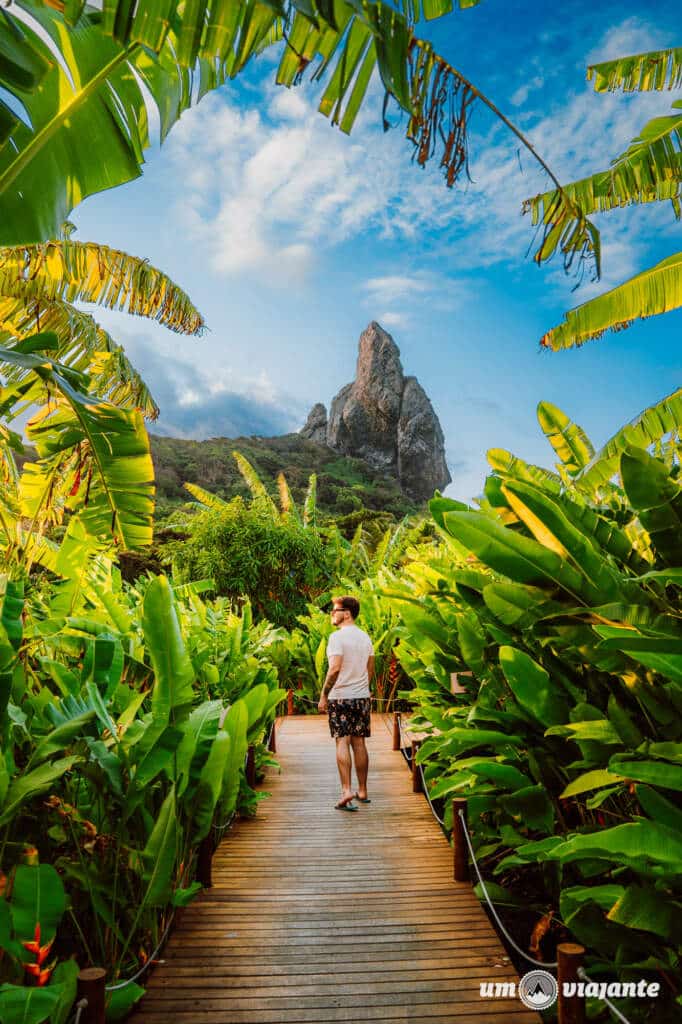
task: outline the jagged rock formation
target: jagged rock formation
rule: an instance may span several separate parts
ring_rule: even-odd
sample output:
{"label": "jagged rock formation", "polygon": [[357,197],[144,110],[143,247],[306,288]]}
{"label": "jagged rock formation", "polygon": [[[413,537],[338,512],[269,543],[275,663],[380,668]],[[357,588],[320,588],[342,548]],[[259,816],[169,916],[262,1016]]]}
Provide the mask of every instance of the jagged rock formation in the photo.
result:
{"label": "jagged rock formation", "polygon": [[327,428],[328,422],[326,409],[323,403],[318,403],[313,406],[304,426],[300,432],[306,438],[319,444],[327,444]]}
{"label": "jagged rock formation", "polygon": [[392,337],[373,321],[361,335],[355,381],[342,388],[332,401],[328,421],[325,406],[317,402],[300,434],[345,454],[364,459],[372,467],[396,477],[405,493],[414,500],[422,501],[431,497],[436,488],[443,489],[451,480],[446,463],[442,429],[429,400],[415,377],[404,377],[399,350]]}

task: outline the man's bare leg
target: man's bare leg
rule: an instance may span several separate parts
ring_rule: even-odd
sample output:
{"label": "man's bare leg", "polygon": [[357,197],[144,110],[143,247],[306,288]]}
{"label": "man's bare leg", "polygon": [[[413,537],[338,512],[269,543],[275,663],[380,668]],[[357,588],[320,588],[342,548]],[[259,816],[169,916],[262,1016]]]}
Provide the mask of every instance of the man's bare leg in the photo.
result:
{"label": "man's bare leg", "polygon": [[341,800],[346,801],[354,795],[351,786],[351,773],[352,767],[350,749],[350,736],[336,737],[336,758],[338,770],[342,788],[342,795]]}
{"label": "man's bare leg", "polygon": [[368,753],[364,737],[355,736],[350,738],[353,751],[353,756],[358,782],[358,797],[361,799],[367,799],[367,783],[369,760]]}

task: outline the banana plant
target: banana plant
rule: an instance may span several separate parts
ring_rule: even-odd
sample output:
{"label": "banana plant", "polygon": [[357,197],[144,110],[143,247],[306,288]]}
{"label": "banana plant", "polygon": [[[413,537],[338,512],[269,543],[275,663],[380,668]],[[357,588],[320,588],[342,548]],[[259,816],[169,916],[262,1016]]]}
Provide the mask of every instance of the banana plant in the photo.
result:
{"label": "banana plant", "polygon": [[[539,262],[549,259],[556,250],[561,250],[565,258],[591,250],[596,258],[596,277],[600,272],[600,255],[597,236],[590,236],[589,214],[655,202],[670,202],[673,215],[678,220],[681,212],[680,195],[682,179],[682,100],[675,100],[670,115],[657,117],[647,123],[625,151],[615,158],[608,169],[526,200],[523,212],[530,212],[533,224],[542,224],[545,232],[535,258]],[[612,289],[580,305],[566,314],[563,322],[543,335],[540,344],[555,351],[580,345],[600,337],[608,330],[618,331],[627,328],[636,320],[663,313],[682,306],[682,254],[677,252]],[[680,70],[682,49],[678,47],[624,57],[588,67],[588,79],[593,79],[596,92],[644,92],[664,89],[679,89],[682,84]]]}
{"label": "banana plant", "polygon": [[[466,796],[477,855],[496,879],[492,889],[511,907],[531,888],[541,894],[536,911],[550,925],[545,943],[572,936],[587,947],[595,962],[615,970],[665,971],[679,985],[680,934],[676,922],[682,902],[682,851],[676,831],[682,823],[679,712],[682,705],[682,646],[679,453],[677,393],[660,403],[660,414],[647,410],[597,454],[582,430],[557,408],[541,402],[538,419],[558,458],[558,474],[535,472],[522,460],[495,450],[484,502],[478,512],[450,499],[434,498],[431,512],[444,538],[439,553],[409,565],[383,583],[384,598],[401,611],[397,655],[415,687],[410,693],[416,726],[430,734],[418,753],[432,798],[449,802],[452,796]],[[660,1007],[662,1019],[675,1019],[673,994]],[[465,672],[465,688],[452,688],[452,673]],[[633,1021],[640,1019],[636,1005],[623,1007]],[[662,900],[673,909],[668,914],[655,913]]]}

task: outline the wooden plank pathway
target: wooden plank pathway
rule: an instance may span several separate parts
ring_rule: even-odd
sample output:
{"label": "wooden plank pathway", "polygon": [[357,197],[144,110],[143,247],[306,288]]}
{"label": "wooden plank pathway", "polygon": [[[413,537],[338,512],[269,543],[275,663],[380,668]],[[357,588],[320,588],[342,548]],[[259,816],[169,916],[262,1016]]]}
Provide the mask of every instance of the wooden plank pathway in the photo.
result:
{"label": "wooden plank pathway", "polygon": [[400,754],[391,751],[391,737],[380,716],[374,716],[370,752],[370,803],[353,815],[333,809],[339,786],[326,717],[285,718],[276,738],[282,773],[270,772],[265,788],[273,795],[261,803],[255,819],[239,821],[222,843],[213,860],[213,886],[186,909],[165,950],[163,962],[152,971],[146,995],[130,1021],[135,1024],[317,1024],[344,1020],[451,1024],[538,1024],[540,1018],[515,999],[481,999],[479,988],[481,981],[514,981],[518,978],[469,884],[452,882],[452,853],[423,796],[411,793],[411,777]]}

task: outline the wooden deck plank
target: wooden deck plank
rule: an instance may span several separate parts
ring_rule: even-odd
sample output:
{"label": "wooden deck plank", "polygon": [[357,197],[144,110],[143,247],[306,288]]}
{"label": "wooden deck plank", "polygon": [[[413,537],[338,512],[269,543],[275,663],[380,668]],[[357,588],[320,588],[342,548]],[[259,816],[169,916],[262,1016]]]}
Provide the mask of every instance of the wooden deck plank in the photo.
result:
{"label": "wooden deck plank", "polygon": [[257,818],[237,823],[214,856],[213,886],[184,910],[131,1024],[282,1024],[329,1024],[342,1020],[451,1024],[538,1024],[541,1018],[514,999],[481,999],[480,982],[516,980],[515,970],[470,885],[452,881],[452,854],[423,797],[412,794],[410,777],[402,757],[391,750],[391,735],[375,717],[370,747],[372,803],[349,815],[333,808],[338,788],[333,748],[323,717],[285,718],[277,738],[281,773],[271,772],[266,785],[272,797],[260,804]]}

